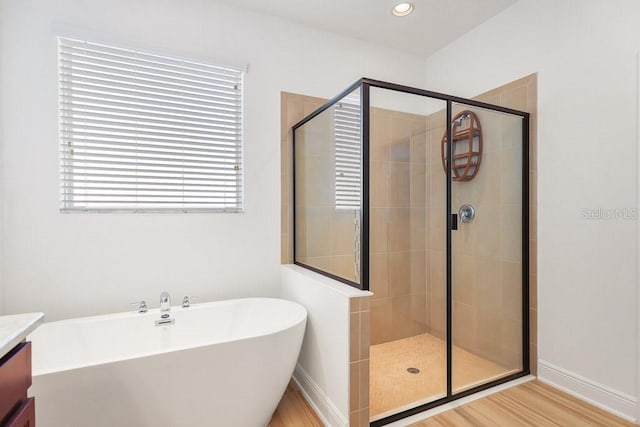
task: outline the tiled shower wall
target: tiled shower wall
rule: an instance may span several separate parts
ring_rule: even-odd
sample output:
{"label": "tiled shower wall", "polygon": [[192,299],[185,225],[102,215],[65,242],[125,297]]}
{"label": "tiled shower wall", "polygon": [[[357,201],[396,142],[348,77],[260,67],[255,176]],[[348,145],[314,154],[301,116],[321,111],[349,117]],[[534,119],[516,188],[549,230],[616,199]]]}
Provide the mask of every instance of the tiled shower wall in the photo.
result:
{"label": "tiled shower wall", "polygon": [[[454,344],[478,355],[510,367],[517,367],[522,355],[519,351],[521,336],[520,304],[521,300],[520,213],[522,208],[518,189],[521,157],[521,153],[515,144],[521,140],[519,128],[514,120],[486,111],[470,108],[479,115],[483,130],[484,142],[484,153],[480,170],[472,181],[452,183],[453,211],[465,203],[473,203],[477,212],[476,220],[469,224],[460,224],[453,236],[453,306]],[[444,188],[445,180],[440,151],[440,141],[445,129],[443,112],[430,115],[427,120],[427,173],[429,189],[427,193],[427,290],[427,328],[430,333],[443,338],[445,333],[445,229],[440,218],[444,217],[445,203]],[[536,75],[531,75],[476,97],[480,101],[530,112],[530,227],[529,242],[530,276],[530,300],[529,313],[531,329],[530,340],[531,370],[535,375],[537,360],[537,338],[536,209]],[[464,108],[454,105],[454,113]]]}
{"label": "tiled shower wall", "polygon": [[370,168],[370,250],[371,254],[370,289],[374,294],[371,298],[371,345],[388,342],[426,332],[426,290],[425,220],[426,120],[423,116],[371,107]]}

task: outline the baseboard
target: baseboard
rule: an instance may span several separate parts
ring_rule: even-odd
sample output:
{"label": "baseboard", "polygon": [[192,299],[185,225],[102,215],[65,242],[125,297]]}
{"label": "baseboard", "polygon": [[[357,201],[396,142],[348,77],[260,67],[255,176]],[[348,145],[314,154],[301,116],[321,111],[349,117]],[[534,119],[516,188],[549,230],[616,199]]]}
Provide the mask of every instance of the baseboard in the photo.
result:
{"label": "baseboard", "polygon": [[637,423],[637,401],[635,397],[611,388],[593,381],[578,374],[566,370],[543,360],[538,360],[538,379],[606,411],[611,413],[631,422]]}
{"label": "baseboard", "polygon": [[303,395],[310,405],[315,411],[325,426],[330,427],[348,427],[349,422],[332,401],[300,364],[297,364],[292,377],[300,389]]}

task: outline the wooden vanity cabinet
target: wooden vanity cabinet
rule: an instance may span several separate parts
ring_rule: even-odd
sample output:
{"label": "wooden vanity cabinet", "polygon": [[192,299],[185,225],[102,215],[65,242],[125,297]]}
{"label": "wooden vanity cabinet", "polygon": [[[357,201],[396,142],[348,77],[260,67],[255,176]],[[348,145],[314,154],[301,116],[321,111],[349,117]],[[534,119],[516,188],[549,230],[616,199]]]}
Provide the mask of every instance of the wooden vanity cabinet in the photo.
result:
{"label": "wooden vanity cabinet", "polygon": [[31,369],[31,342],[22,342],[0,359],[0,427],[35,427],[35,403],[34,398],[27,398],[27,391],[32,382]]}

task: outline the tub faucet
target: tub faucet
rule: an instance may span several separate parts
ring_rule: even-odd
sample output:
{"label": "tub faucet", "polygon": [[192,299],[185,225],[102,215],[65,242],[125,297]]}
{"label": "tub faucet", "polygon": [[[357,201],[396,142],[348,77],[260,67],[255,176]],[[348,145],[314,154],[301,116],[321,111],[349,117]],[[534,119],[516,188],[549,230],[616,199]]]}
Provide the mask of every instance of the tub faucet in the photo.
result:
{"label": "tub faucet", "polygon": [[162,318],[168,318],[170,314],[169,315],[171,308],[170,296],[168,292],[167,291],[163,291],[160,295],[160,313]]}

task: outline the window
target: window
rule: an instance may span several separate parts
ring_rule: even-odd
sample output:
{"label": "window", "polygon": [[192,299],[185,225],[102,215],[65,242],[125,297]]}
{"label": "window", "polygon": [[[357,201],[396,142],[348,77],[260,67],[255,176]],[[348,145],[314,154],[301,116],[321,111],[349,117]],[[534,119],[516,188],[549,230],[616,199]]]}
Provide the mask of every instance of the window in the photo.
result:
{"label": "window", "polygon": [[61,163],[61,212],[100,211],[239,212],[243,211],[242,124],[242,94],[243,72],[229,67],[217,66],[87,42],[59,38],[59,88]]}
{"label": "window", "polygon": [[335,205],[337,210],[351,210],[360,208],[361,188],[361,124],[359,99],[351,95],[334,105],[334,132],[335,160]]}

